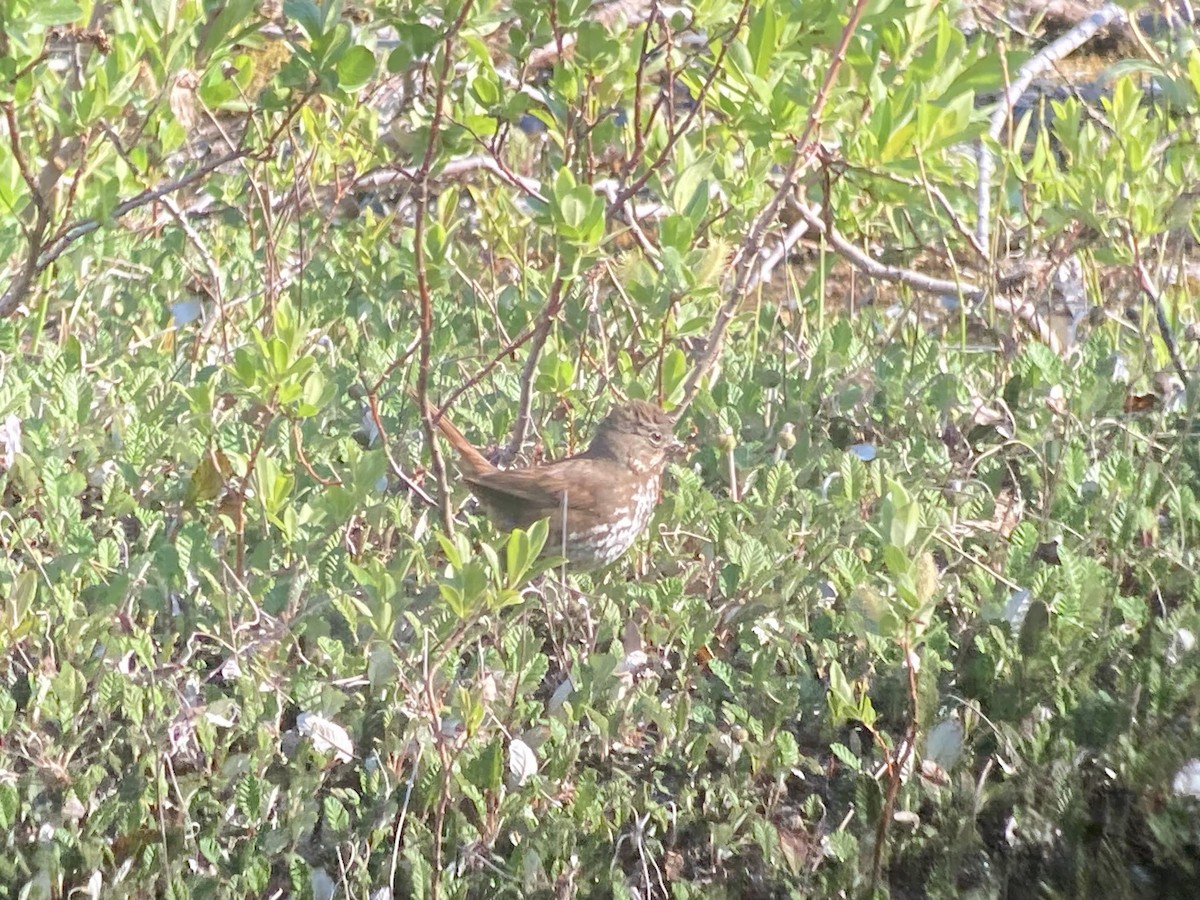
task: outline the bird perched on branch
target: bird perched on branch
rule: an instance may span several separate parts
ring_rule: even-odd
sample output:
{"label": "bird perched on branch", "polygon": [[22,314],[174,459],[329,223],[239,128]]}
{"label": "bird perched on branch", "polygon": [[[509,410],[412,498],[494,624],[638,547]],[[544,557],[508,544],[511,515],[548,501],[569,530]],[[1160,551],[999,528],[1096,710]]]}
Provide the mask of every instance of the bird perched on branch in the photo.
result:
{"label": "bird perched on branch", "polygon": [[588,569],[606,565],[621,557],[646,528],[660,496],[662,473],[669,458],[684,447],[672,434],[674,419],[656,404],[635,400],[616,405],[600,423],[588,448],[581,453],[539,466],[504,470],[494,466],[447,418],[431,413],[438,428],[454,448],[460,458],[464,481],[500,529],[525,528],[546,517],[550,526],[545,554],[564,554],[574,568]]}

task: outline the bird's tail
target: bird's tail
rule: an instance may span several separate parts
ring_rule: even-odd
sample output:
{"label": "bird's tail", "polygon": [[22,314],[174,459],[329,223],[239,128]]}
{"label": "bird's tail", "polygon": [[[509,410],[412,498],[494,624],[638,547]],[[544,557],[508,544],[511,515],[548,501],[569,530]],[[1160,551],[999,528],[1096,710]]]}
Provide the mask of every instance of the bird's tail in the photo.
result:
{"label": "bird's tail", "polygon": [[431,405],[427,404],[427,411],[433,423],[441,432],[457,453],[465,468],[469,470],[467,474],[474,476],[480,476],[495,472],[496,468],[479,450],[475,448],[460,430],[445,416],[444,412],[440,414]]}

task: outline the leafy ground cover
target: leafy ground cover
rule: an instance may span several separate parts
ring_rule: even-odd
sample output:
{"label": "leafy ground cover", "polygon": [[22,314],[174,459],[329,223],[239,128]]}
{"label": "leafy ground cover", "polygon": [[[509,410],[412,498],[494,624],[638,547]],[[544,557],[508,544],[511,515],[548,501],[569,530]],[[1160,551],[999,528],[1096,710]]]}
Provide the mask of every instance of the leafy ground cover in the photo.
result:
{"label": "leafy ground cover", "polygon": [[[1200,57],[1183,32],[1139,29],[1094,96],[1020,107],[1006,93],[1042,49],[982,14],[922,2],[646,5],[613,10],[581,3],[390,5],[9,2],[0,9],[0,200],[8,214],[0,233],[0,889],[14,896],[813,897],[1189,896],[1200,856],[1200,675],[1194,364]],[[473,512],[409,391],[440,404],[471,438],[527,461],[577,449],[616,396],[651,397],[678,411],[690,455],[675,467],[648,536],[611,568],[568,577],[536,556],[542,533],[499,534]]]}

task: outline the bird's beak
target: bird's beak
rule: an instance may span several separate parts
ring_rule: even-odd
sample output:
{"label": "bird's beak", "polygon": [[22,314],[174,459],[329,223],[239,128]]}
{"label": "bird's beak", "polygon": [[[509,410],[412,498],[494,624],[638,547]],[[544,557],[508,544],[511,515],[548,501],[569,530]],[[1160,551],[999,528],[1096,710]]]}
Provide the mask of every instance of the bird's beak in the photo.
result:
{"label": "bird's beak", "polygon": [[668,458],[675,458],[681,456],[686,449],[686,445],[678,439],[672,439],[667,445],[665,449]]}

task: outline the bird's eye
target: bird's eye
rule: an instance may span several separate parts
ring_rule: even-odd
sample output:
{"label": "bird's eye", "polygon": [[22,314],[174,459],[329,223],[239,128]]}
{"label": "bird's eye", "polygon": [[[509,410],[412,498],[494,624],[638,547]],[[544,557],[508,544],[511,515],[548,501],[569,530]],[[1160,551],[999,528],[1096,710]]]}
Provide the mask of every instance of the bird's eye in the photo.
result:
{"label": "bird's eye", "polygon": [[660,431],[655,430],[651,432],[650,436],[651,442],[657,444],[662,442],[663,436]]}

